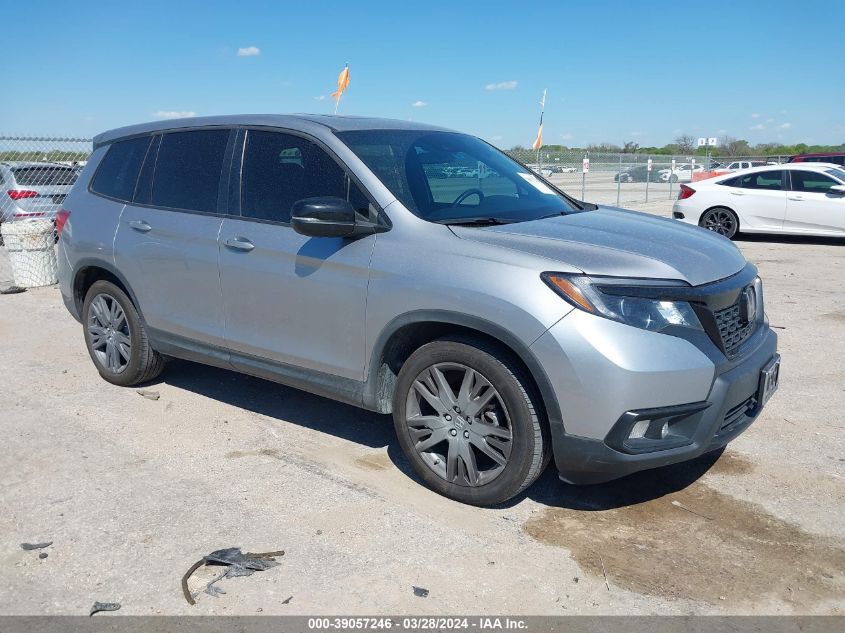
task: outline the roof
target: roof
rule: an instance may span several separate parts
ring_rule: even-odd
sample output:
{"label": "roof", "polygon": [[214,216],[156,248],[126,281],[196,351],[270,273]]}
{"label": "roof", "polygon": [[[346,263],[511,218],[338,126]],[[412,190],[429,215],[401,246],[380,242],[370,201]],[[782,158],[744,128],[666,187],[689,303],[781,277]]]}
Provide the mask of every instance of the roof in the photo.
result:
{"label": "roof", "polygon": [[341,132],[355,130],[373,130],[384,129],[450,131],[445,128],[414,122],[393,119],[350,116],[305,114],[241,114],[175,119],[144,123],[113,129],[97,135],[94,139],[94,147],[122,138],[139,134],[188,128],[223,126],[262,126],[286,128],[306,132],[324,131]]}

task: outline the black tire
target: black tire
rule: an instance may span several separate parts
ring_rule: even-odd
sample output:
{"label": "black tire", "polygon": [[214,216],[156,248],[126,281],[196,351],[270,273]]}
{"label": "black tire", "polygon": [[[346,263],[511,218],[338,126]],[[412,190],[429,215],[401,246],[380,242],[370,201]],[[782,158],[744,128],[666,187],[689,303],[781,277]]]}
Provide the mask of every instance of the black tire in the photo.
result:
{"label": "black tire", "polygon": [[[147,333],[136,308],[124,291],[109,281],[101,280],[94,283],[89,289],[84,300],[82,312],[83,330],[87,349],[95,366],[102,377],[110,383],[121,386],[132,386],[150,381],[161,373],[165,364],[164,359],[151,347]],[[92,344],[93,335],[88,327],[94,317],[92,310],[92,302],[99,296],[116,302],[122,310],[125,318],[130,344],[129,358],[125,367],[119,372],[111,371],[101,359]]]}
{"label": "black tire", "polygon": [[699,226],[717,233],[732,240],[738,235],[740,226],[738,217],[734,211],[726,207],[713,207],[703,212],[699,220]]}
{"label": "black tire", "polygon": [[[537,479],[549,462],[550,454],[548,432],[539,412],[539,400],[531,381],[510,354],[482,340],[460,337],[448,337],[423,345],[411,355],[400,370],[393,397],[393,417],[399,443],[416,474],[433,490],[456,501],[481,506],[500,504],[523,491]],[[477,372],[497,391],[504,408],[511,434],[509,455],[503,469],[490,481],[480,485],[450,482],[424,459],[416,449],[406,417],[406,409],[413,385],[422,372],[435,365],[451,363],[467,367]],[[477,431],[484,415],[475,419]]]}

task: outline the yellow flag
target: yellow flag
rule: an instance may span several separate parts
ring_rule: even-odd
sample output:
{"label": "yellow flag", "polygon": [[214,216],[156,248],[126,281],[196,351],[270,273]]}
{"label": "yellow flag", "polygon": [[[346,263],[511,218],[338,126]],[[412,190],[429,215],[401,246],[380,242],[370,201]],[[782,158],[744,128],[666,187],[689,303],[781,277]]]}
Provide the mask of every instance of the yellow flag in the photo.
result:
{"label": "yellow flag", "polygon": [[537,151],[541,148],[543,143],[542,139],[543,131],[543,125],[541,121],[539,128],[537,136],[532,146],[533,150]]}

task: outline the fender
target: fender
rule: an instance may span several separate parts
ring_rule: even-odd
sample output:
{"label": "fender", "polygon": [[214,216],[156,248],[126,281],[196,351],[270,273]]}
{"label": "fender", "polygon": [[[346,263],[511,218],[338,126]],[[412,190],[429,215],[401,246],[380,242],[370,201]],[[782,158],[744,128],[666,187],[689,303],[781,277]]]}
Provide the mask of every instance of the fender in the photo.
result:
{"label": "fender", "polygon": [[74,304],[78,315],[81,315],[82,302],[85,297],[77,297],[76,292],[77,283],[80,274],[84,269],[92,267],[100,268],[107,271],[121,282],[135,307],[143,324],[146,326],[146,322],[143,315],[142,309],[132,288],[122,273],[120,273],[114,265],[106,260],[97,258],[87,257],[77,261],[73,272],[72,283],[72,288]]}
{"label": "fender", "polygon": [[373,346],[363,392],[364,408],[379,411],[379,379],[378,372],[387,342],[402,327],[413,324],[436,323],[445,323],[468,328],[480,332],[497,340],[509,348],[525,365],[533,378],[538,388],[553,435],[564,432],[562,415],[550,381],[544,370],[528,347],[510,331],[495,323],[483,318],[456,312],[441,310],[418,310],[402,314],[390,321],[380,333]]}

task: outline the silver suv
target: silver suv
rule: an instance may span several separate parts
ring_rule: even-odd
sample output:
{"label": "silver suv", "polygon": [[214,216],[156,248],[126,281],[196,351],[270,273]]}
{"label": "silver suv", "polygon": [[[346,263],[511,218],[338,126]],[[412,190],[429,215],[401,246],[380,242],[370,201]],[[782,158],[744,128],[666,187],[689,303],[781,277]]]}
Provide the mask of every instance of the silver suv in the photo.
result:
{"label": "silver suv", "polygon": [[552,457],[563,481],[591,484],[691,458],[722,447],[751,424],[777,385],[779,358],[763,309],[762,285],[756,271],[730,241],[706,230],[651,216],[577,201],[495,148],[475,137],[417,123],[352,117],[249,115],[150,123],[106,132],[95,139],[95,151],[64,205],[60,246],[60,289],[68,309],[82,323],[86,346],[102,377],[124,387],[154,380],[170,356],[193,360],[265,378],[381,413],[392,413],[399,442],[418,477],[441,494],[473,505],[497,504],[521,492],[537,478]]}

